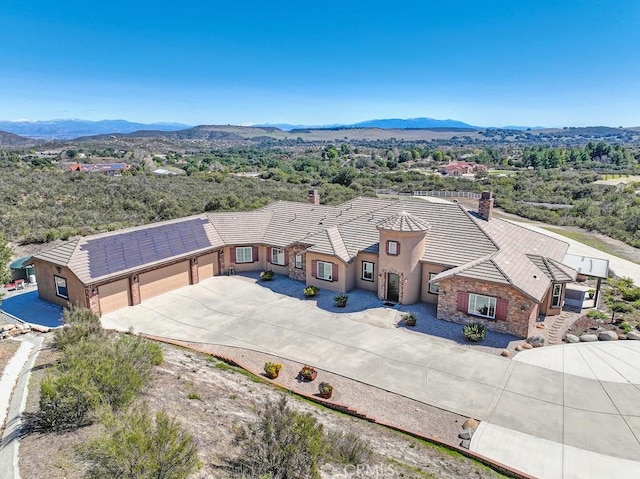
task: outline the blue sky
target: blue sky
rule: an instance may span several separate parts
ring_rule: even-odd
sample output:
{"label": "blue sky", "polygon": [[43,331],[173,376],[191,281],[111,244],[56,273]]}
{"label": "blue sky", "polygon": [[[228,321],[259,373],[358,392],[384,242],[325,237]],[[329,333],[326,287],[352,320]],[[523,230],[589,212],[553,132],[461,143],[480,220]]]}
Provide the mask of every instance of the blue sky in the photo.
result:
{"label": "blue sky", "polygon": [[95,120],[119,118],[142,122],[175,121],[193,124],[283,122],[305,124],[349,123],[374,118],[401,118],[416,117],[451,118],[482,126],[526,125],[561,126],[604,125],[640,126],[640,0],[506,0],[464,1],[456,0],[279,2],[214,0],[169,2],[140,0],[92,2],[69,0],[3,0],[0,6],[0,120],[78,118]]}

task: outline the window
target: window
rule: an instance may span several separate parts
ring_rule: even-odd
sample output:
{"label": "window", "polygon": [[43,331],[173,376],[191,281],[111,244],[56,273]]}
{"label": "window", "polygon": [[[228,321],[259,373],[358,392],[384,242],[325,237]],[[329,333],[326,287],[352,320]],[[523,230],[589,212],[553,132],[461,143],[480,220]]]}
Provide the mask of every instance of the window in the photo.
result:
{"label": "window", "polygon": [[362,280],[369,281],[374,281],[374,263],[370,262],[363,261],[362,264]]}
{"label": "window", "polygon": [[332,273],[333,267],[332,263],[325,262],[321,261],[317,261],[317,278],[328,281],[332,281]]}
{"label": "window", "polygon": [[494,319],[495,317],[496,302],[496,298],[470,293],[469,292],[468,314]]}
{"label": "window", "polygon": [[388,241],[387,244],[387,253],[390,255],[398,255],[399,253],[399,247],[398,242],[394,241]]}
{"label": "window", "polygon": [[272,256],[271,260],[272,264],[279,265],[284,265],[285,263],[285,253],[283,249],[279,248],[272,248],[271,251]]}
{"label": "window", "polygon": [[249,263],[253,262],[253,247],[236,247],[236,263]]}
{"label": "window", "polygon": [[63,298],[68,299],[68,294],[67,283],[66,279],[58,276],[54,276],[55,279],[56,295]]}
{"label": "window", "polygon": [[562,289],[562,285],[560,284],[554,284],[553,286],[552,297],[552,302],[551,306],[555,308],[556,308],[560,307],[561,303]]}
{"label": "window", "polygon": [[[429,293],[434,294],[438,294],[439,290],[439,285],[435,283],[429,283],[429,290],[428,288]],[[430,281],[439,273],[429,273],[429,281]]]}
{"label": "window", "polygon": [[303,258],[302,254],[296,254],[295,257],[295,268],[298,269],[302,269],[303,267]]}

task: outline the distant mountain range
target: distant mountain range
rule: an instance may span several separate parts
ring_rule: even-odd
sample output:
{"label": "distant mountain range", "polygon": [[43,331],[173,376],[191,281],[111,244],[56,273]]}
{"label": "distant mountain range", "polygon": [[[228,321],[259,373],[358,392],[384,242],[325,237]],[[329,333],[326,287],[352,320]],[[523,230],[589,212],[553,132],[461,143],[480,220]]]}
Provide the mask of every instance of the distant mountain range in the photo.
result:
{"label": "distant mountain range", "polygon": [[420,118],[398,119],[376,119],[350,124],[312,125],[272,124],[266,124],[254,125],[260,127],[275,127],[285,131],[289,131],[303,129],[324,129],[347,128],[369,128],[392,129],[424,129],[429,128],[482,129],[484,128],[471,125],[460,121],[448,119],[442,120],[424,117]]}
{"label": "distant mountain range", "polygon": [[[75,119],[57,119],[45,121],[0,121],[0,131],[5,131],[25,137],[36,139],[52,140],[56,139],[65,140],[88,136],[111,134],[127,134],[139,131],[150,131],[171,132],[189,129],[194,126],[178,123],[140,123],[123,120],[111,120],[91,121]],[[343,129],[368,128],[391,129],[439,129],[482,130],[486,127],[473,126],[467,123],[450,119],[444,120],[422,117],[405,119],[378,119],[349,124],[311,125],[277,124],[270,124],[250,125],[256,127],[277,128],[284,131],[316,129]],[[529,127],[508,126],[503,129],[525,130]],[[531,129],[540,129],[535,127]]]}
{"label": "distant mountain range", "polygon": [[75,119],[57,119],[46,121],[0,121],[0,130],[31,138],[42,139],[70,139],[83,136],[118,133],[129,133],[141,130],[172,131],[191,128],[191,125],[176,123],[155,123],[149,124],[130,122],[123,120],[111,120],[91,121]]}

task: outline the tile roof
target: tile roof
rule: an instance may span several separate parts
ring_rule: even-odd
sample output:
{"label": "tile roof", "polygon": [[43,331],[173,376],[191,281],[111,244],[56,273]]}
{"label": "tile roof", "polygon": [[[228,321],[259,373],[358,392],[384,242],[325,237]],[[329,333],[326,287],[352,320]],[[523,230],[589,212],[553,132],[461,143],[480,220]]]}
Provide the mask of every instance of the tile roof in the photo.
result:
{"label": "tile roof", "polygon": [[62,245],[34,256],[34,258],[46,260],[59,265],[68,266],[83,283],[88,284],[96,282],[147,266],[163,263],[202,251],[209,250],[222,246],[224,243],[205,215],[200,215],[91,236],[68,242]]}
{"label": "tile roof", "polygon": [[425,231],[426,245],[422,261],[452,268],[436,276],[435,280],[456,275],[512,285],[534,298],[542,299],[551,281],[568,281],[575,277],[575,271],[561,263],[569,245],[563,242],[499,219],[485,221],[456,204],[438,203],[414,199],[391,200],[371,198],[358,198],[337,206],[315,205],[304,203],[277,201],[257,211],[210,213],[88,237],[68,242],[35,256],[56,264],[69,266],[84,284],[99,282],[140,268],[163,263],[227,245],[258,244],[283,247],[296,243],[309,244],[308,250],[334,256],[345,262],[351,262],[360,251],[378,253],[379,228],[401,231]]}
{"label": "tile roof", "polygon": [[504,220],[495,218],[487,222],[474,213],[468,212],[469,217],[493,240],[499,249],[493,254],[485,258],[479,264],[469,264],[443,272],[432,279],[433,283],[450,276],[458,276],[510,284],[524,293],[538,301],[543,299],[552,281],[563,282],[574,280],[577,272],[561,263],[569,245],[565,242],[528,229]]}
{"label": "tile roof", "polygon": [[401,212],[385,219],[377,224],[378,229],[401,232],[426,232],[431,229],[431,225],[426,221],[406,211],[401,211]]}

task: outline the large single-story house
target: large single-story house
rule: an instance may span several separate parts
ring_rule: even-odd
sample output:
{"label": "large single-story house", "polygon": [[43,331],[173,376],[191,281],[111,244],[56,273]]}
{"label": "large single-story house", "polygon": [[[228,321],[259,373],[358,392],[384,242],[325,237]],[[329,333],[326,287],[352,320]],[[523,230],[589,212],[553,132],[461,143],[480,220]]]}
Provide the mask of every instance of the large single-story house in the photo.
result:
{"label": "large single-story house", "polygon": [[463,161],[454,161],[439,167],[439,172],[445,175],[450,176],[462,176],[466,174],[471,174],[480,172],[484,171],[488,171],[488,167],[485,165]]}
{"label": "large single-story house", "polygon": [[482,321],[491,329],[524,337],[532,334],[539,316],[560,314],[567,285],[576,278],[576,271],[562,262],[568,247],[567,243],[492,216],[494,199],[491,192],[481,194],[477,211],[470,211],[458,204],[410,200],[358,198],[336,206],[321,205],[317,191],[311,190],[307,203],[277,201],[257,211],[209,213],[76,239],[34,256],[29,261],[35,266],[40,298],[60,305],[81,304],[100,314],[138,304],[154,296],[216,276],[238,272],[270,270],[324,290],[344,293],[356,288],[374,291],[381,300],[403,304],[422,302],[437,304],[437,318],[458,322]]}

